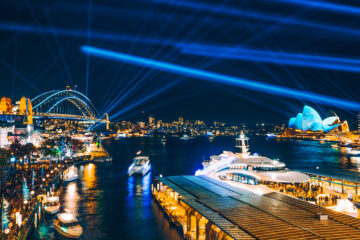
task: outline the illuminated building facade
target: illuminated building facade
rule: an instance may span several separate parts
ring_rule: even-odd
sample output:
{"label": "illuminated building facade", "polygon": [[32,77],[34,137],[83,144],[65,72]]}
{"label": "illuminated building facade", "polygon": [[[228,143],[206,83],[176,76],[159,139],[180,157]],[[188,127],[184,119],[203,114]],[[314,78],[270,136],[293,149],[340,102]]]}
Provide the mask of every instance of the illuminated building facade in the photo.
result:
{"label": "illuminated building facade", "polygon": [[331,116],[323,120],[321,118],[317,111],[310,107],[305,105],[302,113],[298,113],[296,117],[290,118],[289,122],[288,127],[296,130],[305,131],[310,131],[317,132],[315,131],[326,132],[336,131],[343,132],[348,132],[349,128],[347,122],[347,121],[340,122],[339,116]]}
{"label": "illuminated building facade", "polygon": [[181,115],[179,118],[179,124],[182,125],[184,124],[184,119]]}
{"label": "illuminated building facade", "polygon": [[149,120],[148,118],[149,122],[149,126],[155,126],[155,118],[153,116],[149,116]]}

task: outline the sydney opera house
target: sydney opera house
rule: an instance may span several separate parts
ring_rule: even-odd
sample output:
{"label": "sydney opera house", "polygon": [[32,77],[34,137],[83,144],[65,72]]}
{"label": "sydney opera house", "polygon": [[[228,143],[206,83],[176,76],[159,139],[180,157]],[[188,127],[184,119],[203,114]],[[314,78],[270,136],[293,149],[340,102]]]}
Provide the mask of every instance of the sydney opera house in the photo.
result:
{"label": "sydney opera house", "polygon": [[314,138],[316,139],[321,138],[328,134],[339,133],[345,133],[349,132],[349,129],[347,121],[340,121],[339,117],[335,115],[328,117],[323,120],[320,115],[317,111],[310,107],[305,105],[302,112],[297,114],[297,116],[290,118],[289,122],[288,127],[284,132],[281,137],[293,137]]}

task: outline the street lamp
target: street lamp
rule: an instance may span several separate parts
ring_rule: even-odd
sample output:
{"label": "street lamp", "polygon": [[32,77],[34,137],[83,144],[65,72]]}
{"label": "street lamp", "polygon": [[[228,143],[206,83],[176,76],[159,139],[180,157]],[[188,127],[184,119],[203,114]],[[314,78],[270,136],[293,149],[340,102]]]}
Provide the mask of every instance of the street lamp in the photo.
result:
{"label": "street lamp", "polygon": [[16,158],[12,152],[12,155],[10,159],[10,163],[14,163],[15,169],[16,167]]}

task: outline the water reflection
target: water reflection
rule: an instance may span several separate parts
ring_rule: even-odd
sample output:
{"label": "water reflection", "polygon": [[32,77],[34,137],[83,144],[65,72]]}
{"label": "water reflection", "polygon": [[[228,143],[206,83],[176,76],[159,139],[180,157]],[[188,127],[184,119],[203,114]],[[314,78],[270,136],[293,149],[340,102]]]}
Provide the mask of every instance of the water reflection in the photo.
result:
{"label": "water reflection", "polygon": [[101,230],[102,229],[95,227],[100,225],[99,217],[100,218],[98,207],[98,197],[102,190],[100,190],[98,186],[97,171],[97,167],[94,163],[90,163],[86,165],[85,164],[82,174],[81,182],[82,186],[82,193],[81,210],[82,210],[81,214],[85,215],[82,224],[85,229],[86,227],[85,238],[88,239],[101,239],[105,238],[104,232],[103,234]]}
{"label": "water reflection", "polygon": [[132,176],[128,178],[127,186],[128,192],[126,199],[126,204],[125,208],[128,220],[127,226],[132,229],[137,229],[134,233],[133,231],[131,238],[140,239],[147,234],[149,225],[147,221],[153,218],[151,204],[151,190],[150,192],[151,184],[151,172],[145,176]]}
{"label": "water reflection", "polygon": [[82,177],[83,183],[83,188],[85,191],[94,188],[96,185],[96,180],[97,182],[96,175],[96,165],[92,163],[85,165],[85,167],[83,173],[83,179]]}
{"label": "water reflection", "polygon": [[138,176],[134,175],[129,177],[128,180],[127,188],[129,193],[128,194],[128,198],[135,196],[140,196],[147,197],[151,195],[151,171],[150,173],[144,176]]}
{"label": "water reflection", "polygon": [[70,182],[66,187],[64,198],[64,202],[63,204],[65,211],[66,211],[74,215],[74,216],[78,216],[78,203],[80,199],[79,192],[78,194],[77,188],[77,184],[74,182]]}

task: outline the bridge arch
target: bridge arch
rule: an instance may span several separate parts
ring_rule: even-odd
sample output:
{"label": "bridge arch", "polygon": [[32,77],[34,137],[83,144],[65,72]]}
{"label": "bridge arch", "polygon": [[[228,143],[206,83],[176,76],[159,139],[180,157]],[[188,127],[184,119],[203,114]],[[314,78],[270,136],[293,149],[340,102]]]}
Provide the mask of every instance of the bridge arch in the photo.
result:
{"label": "bridge arch", "polygon": [[80,117],[91,118],[91,119],[100,118],[100,117],[94,106],[91,102],[89,98],[80,92],[72,90],[53,90],[41,94],[37,96],[31,100],[33,108],[34,113],[38,115],[50,114],[65,115],[76,115]]}

